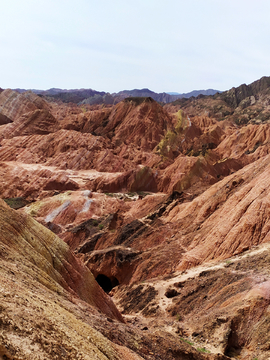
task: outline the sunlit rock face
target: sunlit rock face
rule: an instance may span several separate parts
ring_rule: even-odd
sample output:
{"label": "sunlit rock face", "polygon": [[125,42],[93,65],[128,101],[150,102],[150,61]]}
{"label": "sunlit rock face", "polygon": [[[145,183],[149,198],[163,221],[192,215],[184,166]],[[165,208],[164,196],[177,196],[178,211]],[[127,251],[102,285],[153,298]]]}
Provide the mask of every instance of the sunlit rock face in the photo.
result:
{"label": "sunlit rock face", "polygon": [[114,307],[110,300],[100,289],[97,285],[92,274],[74,256],[65,242],[58,238],[55,234],[38,223],[32,217],[20,212],[11,209],[1,200],[0,206],[1,226],[1,239],[2,245],[6,252],[12,257],[12,261],[19,262],[29,270],[29,275],[33,275],[35,267],[37,272],[35,280],[53,291],[59,291],[63,292],[65,290],[74,296],[77,296],[88,303],[102,310],[109,315],[121,320],[121,316]]}

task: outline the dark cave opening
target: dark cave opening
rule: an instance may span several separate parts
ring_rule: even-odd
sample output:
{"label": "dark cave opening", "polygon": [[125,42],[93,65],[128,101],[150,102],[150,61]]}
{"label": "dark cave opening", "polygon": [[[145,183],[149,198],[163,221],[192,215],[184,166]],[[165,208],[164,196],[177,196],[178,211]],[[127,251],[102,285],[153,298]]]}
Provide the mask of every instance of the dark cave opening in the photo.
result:
{"label": "dark cave opening", "polygon": [[229,357],[238,357],[240,354],[242,349],[240,345],[239,344],[239,340],[238,335],[236,330],[236,326],[233,324],[232,324],[230,333],[228,337],[228,340],[227,345],[223,354]]}
{"label": "dark cave opening", "polygon": [[99,274],[96,278],[96,280],[98,283],[106,293],[109,293],[112,289],[114,287],[120,284],[119,283],[117,279],[118,278],[112,277],[110,278],[103,274]]}

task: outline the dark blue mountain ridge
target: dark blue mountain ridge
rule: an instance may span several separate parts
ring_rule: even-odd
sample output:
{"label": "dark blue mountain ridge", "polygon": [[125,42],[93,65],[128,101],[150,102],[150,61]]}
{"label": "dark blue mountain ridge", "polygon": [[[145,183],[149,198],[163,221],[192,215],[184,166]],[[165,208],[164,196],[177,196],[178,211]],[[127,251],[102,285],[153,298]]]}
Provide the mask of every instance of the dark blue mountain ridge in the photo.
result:
{"label": "dark blue mountain ridge", "polygon": [[[178,93],[172,93],[172,94],[164,92],[162,93],[157,93],[146,88],[141,89],[125,90],[115,93],[110,94],[110,93],[102,91],[98,91],[91,89],[66,89],[52,88],[47,90],[29,89],[33,92],[39,95],[43,96],[47,96],[53,99],[58,100],[65,102],[73,102],[79,104],[114,104],[119,102],[128,97],[152,97],[156,101],[162,103],[169,103],[181,98],[188,98],[193,96],[195,97],[199,95],[213,95],[220,91],[211,89],[205,90],[195,90],[189,93],[180,94]],[[20,89],[18,88],[13,90],[15,90],[22,93],[30,90],[25,89]]]}

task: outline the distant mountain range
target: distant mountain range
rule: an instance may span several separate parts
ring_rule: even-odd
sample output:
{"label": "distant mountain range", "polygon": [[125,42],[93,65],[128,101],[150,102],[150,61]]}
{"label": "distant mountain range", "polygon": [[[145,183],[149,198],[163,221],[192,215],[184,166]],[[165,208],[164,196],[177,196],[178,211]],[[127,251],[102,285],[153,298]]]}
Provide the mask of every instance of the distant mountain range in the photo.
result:
{"label": "distant mountain range", "polygon": [[[220,91],[212,89],[204,90],[195,90],[191,92],[181,94],[172,92],[170,93],[156,93],[146,88],[144,89],[124,90],[117,93],[100,92],[90,89],[69,89],[71,90],[64,89],[53,88],[46,90],[41,90],[31,89],[31,91],[39,95],[48,97],[68,103],[69,102],[80,104],[115,104],[119,102],[128,97],[152,97],[156,101],[162,103],[169,103],[174,101],[178,99],[185,98],[196,97],[199,95],[213,95],[219,92],[220,94]],[[28,91],[29,90],[23,89],[13,89],[21,93]]]}

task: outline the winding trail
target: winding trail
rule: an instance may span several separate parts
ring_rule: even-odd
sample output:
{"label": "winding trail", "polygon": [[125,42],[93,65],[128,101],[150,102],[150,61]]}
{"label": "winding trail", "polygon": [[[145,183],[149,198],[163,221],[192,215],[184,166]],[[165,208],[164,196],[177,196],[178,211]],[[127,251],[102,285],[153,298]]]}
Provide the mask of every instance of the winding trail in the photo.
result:
{"label": "winding trail", "polygon": [[156,289],[158,293],[157,297],[157,301],[160,308],[166,314],[166,308],[172,303],[172,298],[166,298],[165,294],[168,288],[169,288],[178,282],[184,282],[189,279],[195,278],[200,274],[205,271],[212,271],[222,269],[226,267],[230,264],[238,261],[245,258],[250,257],[270,251],[270,243],[266,243],[257,246],[239,255],[221,261],[217,263],[208,263],[194,267],[183,272],[178,272],[174,273],[173,277],[165,280],[155,279],[149,281],[145,280],[145,284],[152,286]]}

